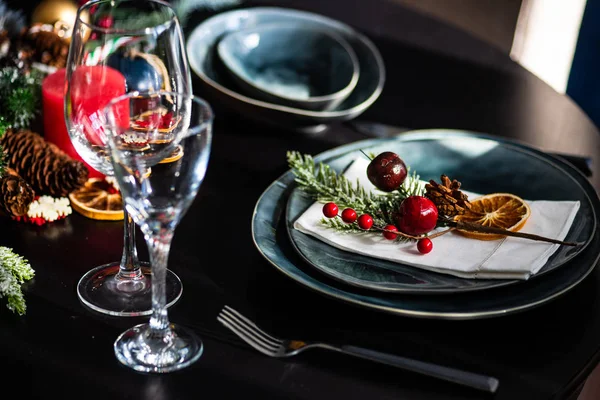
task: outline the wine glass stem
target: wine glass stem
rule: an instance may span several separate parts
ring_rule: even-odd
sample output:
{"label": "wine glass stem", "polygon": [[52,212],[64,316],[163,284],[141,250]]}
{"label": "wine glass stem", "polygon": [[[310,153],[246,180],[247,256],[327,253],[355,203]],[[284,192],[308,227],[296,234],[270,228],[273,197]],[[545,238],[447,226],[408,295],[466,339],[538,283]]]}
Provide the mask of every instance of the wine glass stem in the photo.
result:
{"label": "wine glass stem", "polygon": [[136,227],[131,217],[123,206],[124,220],[124,243],[123,252],[120,264],[119,278],[124,279],[142,279],[143,274],[139,266],[135,241],[135,229]]}
{"label": "wine glass stem", "polygon": [[152,268],[152,312],[149,323],[150,328],[153,336],[166,336],[171,334],[169,327],[169,322],[166,304],[166,293],[165,286],[168,258],[172,237],[172,233],[167,231],[161,231],[160,233],[150,236],[147,240]]}

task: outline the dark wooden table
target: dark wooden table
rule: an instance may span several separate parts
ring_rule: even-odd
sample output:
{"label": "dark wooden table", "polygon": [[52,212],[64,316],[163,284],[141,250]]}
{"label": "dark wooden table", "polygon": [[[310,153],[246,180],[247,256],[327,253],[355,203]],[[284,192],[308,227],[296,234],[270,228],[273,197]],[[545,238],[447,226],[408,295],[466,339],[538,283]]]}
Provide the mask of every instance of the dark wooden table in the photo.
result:
{"label": "dark wooden table", "polygon": [[[259,253],[251,240],[250,221],[255,204],[264,189],[287,169],[284,152],[292,148],[312,155],[366,137],[346,124],[336,124],[323,134],[302,136],[250,122],[221,110],[215,120],[214,143],[207,177],[194,204],[176,232],[169,266],[183,279],[184,295],[170,310],[171,320],[194,328],[204,340],[205,351],[200,361],[182,371],[165,375],[147,375],[134,372],[118,364],[111,346],[121,332],[145,318],[113,318],[95,314],[78,302],[75,287],[80,276],[93,266],[119,258],[122,244],[122,223],[89,220],[75,213],[64,221],[39,227],[1,220],[0,243],[27,257],[37,274],[24,288],[28,308],[26,316],[19,317],[0,309],[0,359],[5,370],[2,375],[3,393],[13,387],[18,398],[139,399],[255,398],[260,399],[561,399],[574,396],[600,359],[600,272],[597,268],[573,290],[538,308],[510,316],[472,321],[444,321],[405,318],[358,308],[314,293],[278,273]],[[389,77],[380,99],[359,118],[412,129],[433,127],[466,129],[516,139],[542,149],[593,157],[593,186],[600,188],[600,132],[576,105],[498,51],[468,35],[384,0],[361,1],[339,0],[292,0],[269,3],[314,11],[345,21],[368,35],[381,50]],[[286,360],[268,358],[251,349],[220,326],[215,317],[225,303],[240,309],[277,333],[309,339],[343,338],[346,342],[499,377],[501,386],[493,396],[411,373],[339,355],[317,351]],[[140,257],[147,260],[146,246],[138,235]],[[195,15],[189,23],[192,27],[205,16]]]}

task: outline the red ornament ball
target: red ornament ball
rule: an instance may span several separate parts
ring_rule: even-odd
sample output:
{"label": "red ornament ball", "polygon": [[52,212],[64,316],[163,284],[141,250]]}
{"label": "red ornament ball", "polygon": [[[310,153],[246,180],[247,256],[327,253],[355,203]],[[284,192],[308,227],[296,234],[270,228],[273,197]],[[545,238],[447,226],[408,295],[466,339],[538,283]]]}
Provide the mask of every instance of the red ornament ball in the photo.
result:
{"label": "red ornament ball", "polygon": [[[384,229],[383,234],[384,238],[389,239],[387,240],[392,240],[396,239],[398,235],[397,233],[392,233],[395,232],[399,231],[398,230],[395,225],[388,224],[382,229]],[[392,232],[389,231],[394,231]]]}
{"label": "red ornament ball", "polygon": [[436,227],[438,216],[438,210],[435,204],[429,199],[423,196],[408,196],[401,204],[398,210],[394,215],[395,225],[403,232],[410,235],[421,235],[429,232]]}
{"label": "red ornament ball", "polygon": [[362,214],[358,219],[358,224],[361,229],[368,230],[372,227],[373,223],[373,219],[370,215],[366,214]]}
{"label": "red ornament ball", "polygon": [[352,223],[356,221],[357,219],[357,213],[351,208],[347,208],[342,211],[341,217],[344,222],[348,223]]}
{"label": "red ornament ball", "polygon": [[335,203],[331,202],[329,202],[324,205],[322,210],[324,215],[328,218],[333,218],[337,216],[338,214],[338,207]]}
{"label": "red ornament ball", "polygon": [[428,238],[421,238],[417,243],[417,248],[420,253],[425,254],[430,253],[433,247],[433,242]]}

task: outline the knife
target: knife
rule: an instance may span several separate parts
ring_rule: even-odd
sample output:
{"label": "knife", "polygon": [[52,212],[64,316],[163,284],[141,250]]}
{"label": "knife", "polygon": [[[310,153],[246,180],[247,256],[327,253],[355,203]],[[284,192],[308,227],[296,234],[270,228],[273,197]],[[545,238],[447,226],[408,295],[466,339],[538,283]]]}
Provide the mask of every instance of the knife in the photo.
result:
{"label": "knife", "polygon": [[[396,127],[380,123],[367,121],[349,121],[349,125],[356,131],[369,137],[378,138],[391,137],[410,130],[409,128]],[[566,161],[582,172],[585,176],[589,177],[592,176],[592,171],[591,166],[592,162],[592,158],[588,156],[581,156],[569,154],[550,152],[546,153]]]}

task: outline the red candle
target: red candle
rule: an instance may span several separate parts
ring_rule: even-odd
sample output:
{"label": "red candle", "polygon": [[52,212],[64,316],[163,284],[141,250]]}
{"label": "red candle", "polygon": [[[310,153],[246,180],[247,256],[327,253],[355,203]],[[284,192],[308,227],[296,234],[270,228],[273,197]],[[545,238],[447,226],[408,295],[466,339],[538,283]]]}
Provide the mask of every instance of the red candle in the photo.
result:
{"label": "red candle", "polygon": [[[126,84],[125,77],[118,71],[112,68],[98,65],[100,66],[78,66],[71,77],[71,116],[75,124],[82,126],[89,141],[93,144],[105,147],[106,143],[102,122],[102,109],[112,98],[125,94],[126,90]],[[103,174],[93,168],[82,159],[73,146],[68,133],[65,122],[64,106],[66,86],[66,69],[60,69],[45,78],[42,84],[44,135],[47,140],[54,143],[72,157],[84,162],[90,171],[90,177],[105,178]],[[128,103],[124,102],[117,109],[117,121],[124,126],[129,126],[129,112]]]}
{"label": "red candle", "polygon": [[83,161],[89,171],[89,177],[104,178],[104,175],[87,164],[79,155],[73,146],[66,127],[64,112],[64,101],[66,86],[66,69],[61,68],[45,77],[42,83],[42,97],[44,137],[47,141],[53,143],[67,154],[74,159]]}
{"label": "red candle", "polygon": [[[71,87],[70,98],[74,123],[82,127],[89,143],[103,147],[107,146],[105,134],[103,127],[103,108],[114,98],[126,93],[126,81],[124,76],[117,70],[107,66],[97,65],[99,66],[80,66],[76,68],[71,77]],[[114,109],[117,124],[123,128],[129,128],[129,102],[121,102]]]}

